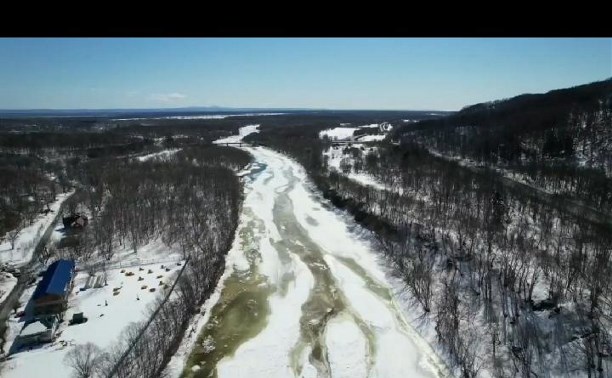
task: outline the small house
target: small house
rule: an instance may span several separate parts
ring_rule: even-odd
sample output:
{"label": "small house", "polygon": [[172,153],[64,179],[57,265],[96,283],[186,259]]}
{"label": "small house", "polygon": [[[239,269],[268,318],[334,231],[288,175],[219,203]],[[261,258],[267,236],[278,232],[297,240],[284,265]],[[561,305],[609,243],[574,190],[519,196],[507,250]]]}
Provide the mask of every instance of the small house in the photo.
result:
{"label": "small house", "polygon": [[58,327],[58,321],[57,316],[50,316],[46,317],[35,319],[25,325],[18,336],[18,341],[20,345],[32,345],[52,341],[53,338]]}
{"label": "small house", "polygon": [[68,303],[68,298],[73,286],[73,281],[75,274],[75,264],[73,260],[57,260],[48,267],[32,296],[32,300],[34,304],[34,315],[47,314],[61,314],[66,310]]}
{"label": "small house", "polygon": [[74,213],[67,217],[63,217],[63,225],[66,230],[78,230],[82,229],[88,225],[88,219],[86,215]]}

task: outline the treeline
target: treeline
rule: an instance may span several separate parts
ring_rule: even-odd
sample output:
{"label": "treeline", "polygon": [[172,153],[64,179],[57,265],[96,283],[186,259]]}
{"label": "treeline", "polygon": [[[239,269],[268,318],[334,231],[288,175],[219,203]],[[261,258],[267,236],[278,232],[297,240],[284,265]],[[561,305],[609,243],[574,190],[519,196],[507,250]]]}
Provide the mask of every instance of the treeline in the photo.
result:
{"label": "treeline", "polygon": [[11,130],[0,130],[0,150],[25,153],[43,153],[47,151],[60,151],[86,155],[91,158],[140,152],[145,148],[162,139],[172,140],[176,143],[199,144],[208,144],[219,138],[237,134],[239,127],[243,125],[244,121],[229,119],[139,119],[122,121],[109,119],[96,120],[86,123],[87,127],[76,124],[70,119],[60,119],[46,120],[43,128],[26,126],[32,122],[38,125],[37,120],[23,119]]}
{"label": "treeline", "polygon": [[63,129],[82,132],[90,130],[101,125],[104,121],[94,117],[40,117],[36,116],[30,117],[12,117],[9,115],[4,114],[0,116],[0,132],[12,131],[17,132],[57,131]]}
{"label": "treeline", "polygon": [[130,134],[141,135],[148,138],[156,138],[169,136],[189,138],[195,139],[202,143],[210,143],[217,139],[238,134],[239,127],[244,126],[244,121],[235,119],[231,117],[224,119],[149,119],[120,121],[118,124],[118,130],[123,133]]}
{"label": "treeline", "polygon": [[[374,231],[381,249],[416,301],[435,323],[439,342],[445,346],[464,376],[476,376],[483,367],[496,376],[522,376],[545,375],[552,371],[564,374],[570,371],[578,371],[602,377],[610,372],[611,321],[612,287],[608,279],[612,271],[612,231],[610,225],[594,223],[567,213],[562,206],[553,206],[528,192],[505,185],[498,176],[486,171],[477,172],[433,155],[419,145],[384,146],[369,152],[361,151],[361,164],[348,164],[348,171],[366,171],[377,178],[390,190],[379,190],[361,185],[340,174],[328,171],[315,153],[328,147],[316,138],[299,137],[284,139],[271,132],[252,136],[293,157],[303,164],[316,184],[333,203],[350,211],[360,223]],[[345,147],[346,157],[357,155],[356,148]]]}
{"label": "treeline", "polygon": [[395,137],[408,142],[416,142],[448,157],[472,160],[478,164],[502,168],[518,175],[524,180],[545,190],[584,202],[593,208],[612,209],[612,110],[612,78],[604,81],[567,89],[557,90],[537,95],[522,95],[515,98],[470,106],[455,114],[436,120],[428,120],[404,126],[395,131]]}
{"label": "treeline", "polygon": [[0,143],[0,148],[19,151],[34,152],[38,152],[43,149],[72,150],[84,150],[89,148],[118,145],[126,144],[132,142],[130,135],[110,131],[104,132],[77,132],[71,130],[69,131],[56,131],[13,133],[5,133],[1,134]]}

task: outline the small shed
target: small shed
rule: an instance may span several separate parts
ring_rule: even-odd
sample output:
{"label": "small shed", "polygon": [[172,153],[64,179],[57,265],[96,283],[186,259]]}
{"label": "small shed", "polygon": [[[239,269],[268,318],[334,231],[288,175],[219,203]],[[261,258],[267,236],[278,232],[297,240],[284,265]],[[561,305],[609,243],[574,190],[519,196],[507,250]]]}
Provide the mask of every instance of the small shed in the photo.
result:
{"label": "small shed", "polygon": [[39,283],[32,297],[34,305],[34,315],[47,314],[61,314],[66,310],[68,302],[68,297],[72,289],[75,272],[75,264],[73,260],[62,260],[56,261],[50,265],[44,274],[42,279]]}
{"label": "small shed", "polygon": [[69,322],[70,325],[79,324],[86,322],[88,319],[89,318],[85,317],[83,312],[79,312],[81,313],[74,313],[72,318]]}

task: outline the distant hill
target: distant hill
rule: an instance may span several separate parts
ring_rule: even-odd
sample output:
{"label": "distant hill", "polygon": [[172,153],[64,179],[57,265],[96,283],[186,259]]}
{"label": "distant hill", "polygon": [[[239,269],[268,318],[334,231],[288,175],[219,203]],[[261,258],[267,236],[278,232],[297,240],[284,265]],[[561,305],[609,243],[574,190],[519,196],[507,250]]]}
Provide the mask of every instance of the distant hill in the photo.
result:
{"label": "distant hill", "polygon": [[[564,89],[553,90],[543,94],[524,94],[508,99],[492,101],[468,106],[459,111],[445,118],[432,121],[425,121],[410,127],[410,129],[432,127],[450,127],[470,125],[478,126],[495,127],[502,126],[528,130],[534,125],[538,129],[554,126],[554,121],[563,120],[572,110],[581,112],[598,110],[602,104],[609,109],[612,104],[612,78],[606,80]],[[404,131],[409,127],[404,127]]]}
{"label": "distant hill", "polygon": [[442,153],[494,164],[518,164],[537,161],[564,160],[565,163],[601,169],[612,172],[612,78],[606,80],[564,89],[555,90],[542,94],[526,94],[507,99],[467,106],[460,111],[443,118],[422,121],[417,123],[406,125],[396,130],[396,136],[405,140],[415,140]]}
{"label": "distant hill", "polygon": [[493,169],[508,179],[556,196],[566,198],[612,215],[609,210],[612,205],[612,79],[564,89],[555,90],[542,94],[526,94],[511,98],[469,106],[450,116],[403,125],[395,131],[394,138],[399,140],[406,146],[414,143],[441,157],[460,162],[463,166]]}

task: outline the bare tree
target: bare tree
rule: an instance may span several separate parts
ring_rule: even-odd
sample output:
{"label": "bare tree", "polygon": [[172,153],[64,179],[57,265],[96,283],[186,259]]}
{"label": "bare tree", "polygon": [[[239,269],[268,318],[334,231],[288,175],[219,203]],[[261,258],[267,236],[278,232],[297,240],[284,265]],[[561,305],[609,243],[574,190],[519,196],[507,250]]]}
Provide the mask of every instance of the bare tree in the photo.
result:
{"label": "bare tree", "polygon": [[114,254],[113,243],[115,236],[115,229],[114,220],[109,212],[104,212],[100,217],[97,225],[96,226],[96,234],[99,239],[98,244],[97,242],[101,255],[107,260],[111,260]]}
{"label": "bare tree", "polygon": [[433,281],[433,273],[434,261],[432,257],[428,255],[425,249],[418,243],[414,250],[414,256],[411,256],[405,279],[411,291],[415,297],[423,307],[426,312],[430,312],[431,308],[432,289]]}
{"label": "bare tree", "polygon": [[56,253],[56,249],[54,246],[50,245],[49,247],[44,247],[37,256],[37,258],[41,265],[46,266],[48,262]]}
{"label": "bare tree", "polygon": [[8,232],[8,239],[10,242],[11,246],[11,250],[14,250],[17,239],[21,232],[21,225],[15,229]]}
{"label": "bare tree", "polygon": [[94,344],[89,342],[83,345],[79,345],[69,351],[64,358],[65,363],[73,368],[73,376],[76,378],[92,378],[98,375],[100,365],[101,349]]}

